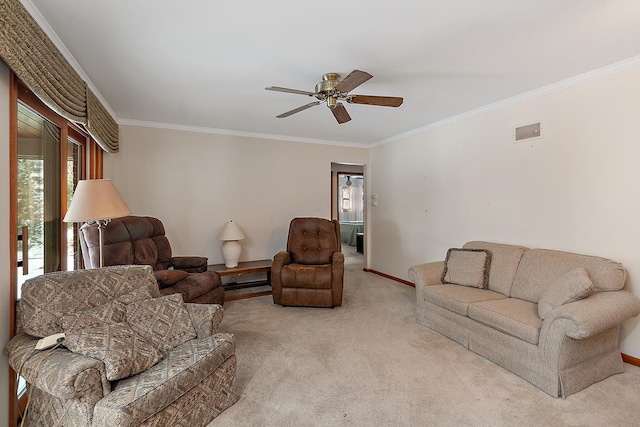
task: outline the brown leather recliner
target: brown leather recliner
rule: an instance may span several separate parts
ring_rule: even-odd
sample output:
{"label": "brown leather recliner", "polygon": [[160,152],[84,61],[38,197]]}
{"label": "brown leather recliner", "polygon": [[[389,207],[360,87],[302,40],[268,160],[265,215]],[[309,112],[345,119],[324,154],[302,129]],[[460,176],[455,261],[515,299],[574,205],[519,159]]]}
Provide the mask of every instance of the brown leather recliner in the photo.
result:
{"label": "brown leather recliner", "polygon": [[339,221],[320,218],[294,218],[290,224],[286,251],[282,251],[275,255],[271,270],[271,281],[274,303],[289,306],[333,307],[342,305],[344,266],[344,255],[341,251],[341,237]]}
{"label": "brown leather recliner", "polygon": [[[145,216],[127,216],[114,219],[103,229],[103,250],[104,266],[121,265],[150,265],[153,269],[162,295],[181,293],[185,302],[196,303],[212,303],[224,305],[224,289],[219,274],[208,270],[208,261],[207,257],[188,256],[174,257],[162,223],[159,219]],[[80,240],[85,266],[90,269],[100,267],[99,239],[97,224],[84,224],[80,229]]]}

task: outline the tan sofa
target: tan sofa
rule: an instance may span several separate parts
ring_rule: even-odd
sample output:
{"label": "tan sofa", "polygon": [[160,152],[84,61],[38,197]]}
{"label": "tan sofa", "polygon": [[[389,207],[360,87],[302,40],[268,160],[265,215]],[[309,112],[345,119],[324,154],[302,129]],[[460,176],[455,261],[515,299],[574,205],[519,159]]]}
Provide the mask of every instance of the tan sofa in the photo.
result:
{"label": "tan sofa", "polygon": [[464,245],[465,251],[455,250],[443,261],[414,266],[409,269],[409,276],[416,286],[417,302],[416,321],[446,336],[516,374],[553,396],[567,396],[609,376],[624,371],[619,346],[619,334],[622,323],[640,313],[640,300],[624,288],[628,273],[621,264],[607,259],[564,252],[485,242],[473,241]]}
{"label": "tan sofa", "polygon": [[[215,304],[184,304],[180,293],[160,297],[156,279],[150,266],[112,266],[98,269],[51,273],[26,281],[22,288],[22,295],[17,314],[17,335],[7,344],[6,353],[10,366],[25,379],[31,395],[25,425],[78,427],[95,426],[203,426],[237,401],[235,343],[233,335],[215,332],[223,316],[223,307]],[[66,337],[59,349],[34,351],[38,338],[65,331]]]}

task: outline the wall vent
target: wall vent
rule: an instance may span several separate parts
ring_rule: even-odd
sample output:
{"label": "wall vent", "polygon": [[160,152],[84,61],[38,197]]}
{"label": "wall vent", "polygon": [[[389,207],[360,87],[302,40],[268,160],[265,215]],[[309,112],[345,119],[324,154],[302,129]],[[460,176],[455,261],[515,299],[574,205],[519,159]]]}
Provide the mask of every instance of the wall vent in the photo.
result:
{"label": "wall vent", "polygon": [[515,142],[519,142],[524,140],[528,140],[536,138],[540,138],[542,136],[541,131],[542,127],[540,122],[521,126],[515,128]]}

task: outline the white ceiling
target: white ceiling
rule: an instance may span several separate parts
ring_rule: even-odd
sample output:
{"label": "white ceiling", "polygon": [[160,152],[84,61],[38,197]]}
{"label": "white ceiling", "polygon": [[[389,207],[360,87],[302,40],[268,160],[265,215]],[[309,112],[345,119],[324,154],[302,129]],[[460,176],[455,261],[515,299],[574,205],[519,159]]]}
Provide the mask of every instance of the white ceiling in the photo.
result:
{"label": "white ceiling", "polygon": [[[21,0],[56,43],[61,42],[93,86],[103,98],[120,123],[141,123],[235,134],[253,134],[305,141],[320,141],[370,146],[425,126],[640,55],[640,0],[405,0],[381,1],[361,0],[277,0],[221,1],[203,0],[173,1],[163,0]],[[403,106],[395,108],[350,104],[346,106],[353,120],[340,126],[324,104],[283,119],[274,116],[312,101],[304,96],[263,90],[272,85],[311,91],[324,73],[337,72],[344,77],[353,69],[365,70],[375,76],[351,93],[405,97]]]}

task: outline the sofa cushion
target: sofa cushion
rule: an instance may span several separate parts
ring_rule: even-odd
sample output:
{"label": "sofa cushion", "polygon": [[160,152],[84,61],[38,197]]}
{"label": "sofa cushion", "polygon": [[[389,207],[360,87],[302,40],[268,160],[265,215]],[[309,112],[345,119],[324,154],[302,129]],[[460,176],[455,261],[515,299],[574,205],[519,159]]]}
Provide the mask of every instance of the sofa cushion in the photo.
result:
{"label": "sofa cushion", "polygon": [[144,238],[133,241],[134,255],[134,264],[146,265],[150,265],[155,268],[158,258],[158,252],[157,247],[153,239],[149,238]]}
{"label": "sofa cushion", "polygon": [[526,301],[513,298],[484,301],[470,304],[468,311],[469,317],[483,324],[533,344],[537,345],[542,322],[538,315],[536,304]]}
{"label": "sofa cushion", "polygon": [[125,321],[126,309],[127,305],[136,301],[152,298],[147,288],[141,288],[120,296],[116,300],[85,310],[72,313],[61,317],[60,320],[63,330],[106,324],[111,325]]}
{"label": "sofa cushion", "polygon": [[448,309],[464,316],[467,316],[469,303],[487,300],[508,298],[505,295],[488,290],[471,287],[448,284],[436,285],[428,286],[423,289],[423,293],[425,300],[444,308]]}
{"label": "sofa cushion", "polygon": [[83,325],[81,320],[74,323],[73,327],[65,330],[65,338],[62,344],[73,352],[101,360],[105,366],[106,378],[111,381],[128,377],[142,372],[156,364],[163,357],[154,347],[139,335],[125,322],[110,324],[93,324]]}
{"label": "sofa cushion", "polygon": [[[167,295],[175,293],[179,293],[183,296],[183,300],[189,302],[197,302],[199,297],[205,295],[216,288],[222,288],[220,277],[216,272],[210,271],[200,273],[188,273],[187,277],[173,285],[160,290],[160,295]],[[224,293],[223,289],[220,290]]]}
{"label": "sofa cushion", "polygon": [[312,265],[331,264],[333,253],[339,250],[339,244],[338,237],[340,233],[336,233],[336,224],[332,221],[328,220],[318,221],[308,221],[307,218],[295,218],[290,222],[289,235],[287,245],[287,251],[291,253],[293,263],[298,263],[308,265]]}
{"label": "sofa cushion", "polygon": [[159,286],[162,288],[173,285],[186,278],[189,273],[185,271],[181,270],[155,270],[154,273],[158,282]]}
{"label": "sofa cushion", "polygon": [[332,268],[331,264],[323,265],[306,265],[293,263],[283,267],[281,271],[281,283],[283,287],[299,288],[328,289],[332,289]]}
{"label": "sofa cushion", "polygon": [[126,306],[126,320],[134,330],[161,352],[165,352],[197,336],[189,314],[184,305],[182,295],[178,293],[156,298],[140,301]]}
{"label": "sofa cushion", "polygon": [[90,309],[63,316],[60,320],[63,330],[80,329],[84,327],[95,326],[99,326],[103,324],[112,325],[125,321],[126,305],[117,301],[113,301]]}
{"label": "sofa cushion", "polygon": [[488,289],[501,293],[507,296],[510,296],[510,291],[517,268],[523,255],[528,248],[521,246],[503,244],[478,241],[469,241],[462,248],[471,249],[485,249],[491,251],[491,264],[489,270],[489,274]]}
{"label": "sofa cushion", "polygon": [[[231,334],[216,334],[207,338],[190,340],[171,350],[164,359],[154,366],[138,375],[122,380],[115,384],[113,390],[97,403],[94,410],[94,425],[106,426],[117,425],[139,425],[148,418],[174,402],[189,390],[199,385],[202,380],[212,374],[227,360],[235,356],[235,340]],[[224,389],[219,392],[225,393],[233,391]]]}
{"label": "sofa cushion", "polygon": [[548,288],[541,294],[538,303],[538,313],[540,318],[543,319],[554,309],[562,305],[585,298],[592,293],[594,286],[587,272],[584,268],[577,268],[562,275],[552,282]]}
{"label": "sofa cushion", "polygon": [[447,252],[444,268],[441,281],[445,284],[454,284],[486,289],[488,285],[489,268],[491,261],[491,252],[481,249],[464,249],[450,248]]}
{"label": "sofa cushion", "polygon": [[66,315],[98,306],[138,289],[145,288],[148,295],[155,296],[159,294],[157,282],[150,267],[146,266],[115,266],[99,269],[80,270],[75,274],[71,275],[66,272],[60,272],[48,273],[28,280],[23,284],[21,304],[23,331],[35,337],[43,337],[57,333],[63,332],[60,322],[60,318]]}
{"label": "sofa cushion", "polygon": [[620,263],[599,257],[576,254],[558,251],[539,249],[532,249],[525,253],[519,266],[515,277],[510,296],[537,303],[540,296],[556,278],[571,270],[581,267],[586,270],[597,291],[619,290],[623,288],[626,280],[626,271]]}

